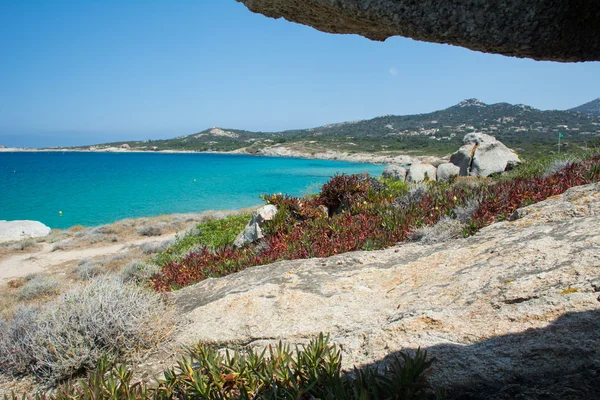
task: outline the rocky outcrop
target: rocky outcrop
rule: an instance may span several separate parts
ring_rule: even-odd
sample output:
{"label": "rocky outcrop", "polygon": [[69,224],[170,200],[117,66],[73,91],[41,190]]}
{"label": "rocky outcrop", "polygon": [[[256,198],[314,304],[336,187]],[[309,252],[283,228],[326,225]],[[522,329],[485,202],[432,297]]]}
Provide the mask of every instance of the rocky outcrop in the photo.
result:
{"label": "rocky outcrop", "polygon": [[243,3],[252,11],[274,18],[281,18],[313,27],[324,32],[347,34],[358,34],[373,40],[382,41],[392,36],[403,36],[423,41],[456,45],[479,51],[541,60],[564,61],[600,61],[600,10],[595,0],[564,1],[538,0],[499,2],[484,0],[466,0],[459,2],[443,0],[339,0],[335,1],[327,0],[236,0]]}
{"label": "rocky outcrop", "polygon": [[[410,165],[419,160],[430,162],[440,161],[440,158],[429,156],[415,157],[404,155],[393,155],[362,153],[352,153],[329,150],[308,153],[303,149],[294,149],[278,145],[266,147],[257,150],[251,154],[256,155],[274,157],[290,157],[327,160],[336,160],[363,163],[401,165]],[[236,150],[229,152],[235,154],[249,154],[247,148]]]}
{"label": "rocky outcrop", "polygon": [[459,167],[461,176],[477,176],[486,177],[494,173],[501,173],[514,167],[520,160],[517,154],[492,136],[477,132],[466,134],[463,140],[464,145],[456,152],[452,154],[450,159],[451,163]]}
{"label": "rocky outcrop", "polygon": [[407,169],[401,166],[397,165],[388,165],[384,170],[382,174],[382,177],[387,179],[391,179],[403,182],[405,181],[407,173]]}
{"label": "rocky outcrop", "polygon": [[253,212],[251,219],[245,228],[236,238],[234,242],[234,247],[242,247],[246,245],[257,241],[265,237],[262,227],[264,222],[272,220],[277,213],[277,207],[274,205],[268,204]]}
{"label": "rocky outcrop", "polygon": [[42,223],[37,221],[20,220],[14,221],[10,221],[0,220],[0,243],[4,242],[21,240],[21,239],[47,236],[51,231],[51,229]]}
{"label": "rocky outcrop", "polygon": [[425,181],[427,177],[427,179],[434,181],[437,179],[436,167],[430,164],[417,162],[411,165],[408,171],[406,182],[413,183]]}
{"label": "rocky outcrop", "polygon": [[448,182],[451,178],[460,174],[460,167],[457,166],[451,163],[442,163],[437,168],[437,181],[444,182]]}
{"label": "rocky outcrop", "polygon": [[498,387],[516,381],[503,398],[514,398],[522,386],[545,379],[553,381],[549,388],[556,393],[591,386],[600,366],[600,283],[600,183],[571,189],[564,194],[520,210],[518,220],[500,222],[485,228],[474,236],[436,244],[406,243],[383,251],[355,252],[324,259],[285,261],[249,269],[227,277],[208,280],[176,292],[173,298],[184,320],[175,337],[178,343],[188,345],[200,340],[223,346],[262,346],[282,340],[290,344],[303,343],[320,332],[330,333],[332,341],[343,345],[344,368],[382,362],[388,356],[420,347],[436,358],[431,376],[433,383],[451,388],[464,385],[471,388]]}

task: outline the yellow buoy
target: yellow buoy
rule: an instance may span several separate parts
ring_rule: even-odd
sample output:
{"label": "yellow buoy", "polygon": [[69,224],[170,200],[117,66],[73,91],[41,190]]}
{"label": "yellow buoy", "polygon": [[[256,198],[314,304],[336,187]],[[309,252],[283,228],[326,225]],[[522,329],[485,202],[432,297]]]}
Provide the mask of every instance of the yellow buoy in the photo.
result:
{"label": "yellow buoy", "polygon": [[59,215],[61,215],[62,217],[63,212],[61,211],[59,211]]}

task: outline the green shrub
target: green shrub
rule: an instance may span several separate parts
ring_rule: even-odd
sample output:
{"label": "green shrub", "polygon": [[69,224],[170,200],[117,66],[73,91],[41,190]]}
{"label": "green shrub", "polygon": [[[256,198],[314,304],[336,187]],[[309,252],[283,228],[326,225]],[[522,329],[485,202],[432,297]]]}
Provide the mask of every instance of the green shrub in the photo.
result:
{"label": "green shrub", "polygon": [[211,220],[198,224],[195,229],[189,231],[182,237],[178,237],[172,245],[158,253],[154,260],[155,263],[162,266],[170,262],[175,261],[182,257],[187,252],[193,249],[207,248],[216,250],[232,245],[236,237],[245,227],[250,219],[250,215],[236,215],[226,217],[221,219]]}
{"label": "green shrub", "polygon": [[395,198],[406,195],[409,191],[411,187],[410,183],[408,183],[390,178],[384,178],[382,177],[378,179],[385,185],[385,194],[391,197]]}

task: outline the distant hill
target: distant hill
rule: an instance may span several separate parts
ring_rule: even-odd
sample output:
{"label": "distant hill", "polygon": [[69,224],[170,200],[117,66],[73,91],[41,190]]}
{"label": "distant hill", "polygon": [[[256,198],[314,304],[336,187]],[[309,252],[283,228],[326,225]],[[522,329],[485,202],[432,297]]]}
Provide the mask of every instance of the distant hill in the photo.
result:
{"label": "distant hill", "polygon": [[598,98],[594,100],[574,108],[570,109],[569,111],[579,112],[594,115],[600,115],[600,98]]}
{"label": "distant hill", "polygon": [[190,135],[170,139],[112,143],[96,146],[101,147],[126,145],[132,149],[149,150],[236,151],[253,154],[267,147],[284,147],[306,152],[316,152],[329,149],[347,152],[364,152],[442,155],[455,151],[461,144],[465,133],[480,131],[492,135],[522,153],[547,153],[555,149],[558,135],[563,134],[562,142],[567,146],[591,146],[600,144],[600,117],[579,112],[554,110],[542,111],[526,105],[504,103],[486,104],[476,99],[468,99],[446,109],[424,114],[399,116],[388,115],[366,120],[336,123],[309,129],[301,129],[278,132],[253,132],[236,129],[212,128]]}

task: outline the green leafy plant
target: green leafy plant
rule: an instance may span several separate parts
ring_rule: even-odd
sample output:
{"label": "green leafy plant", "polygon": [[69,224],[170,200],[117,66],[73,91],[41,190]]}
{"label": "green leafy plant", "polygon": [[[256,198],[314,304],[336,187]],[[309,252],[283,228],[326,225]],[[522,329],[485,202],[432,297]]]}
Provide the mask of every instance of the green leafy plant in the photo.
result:
{"label": "green leafy plant", "polygon": [[219,250],[231,245],[234,241],[236,237],[244,228],[250,219],[250,215],[236,215],[226,217],[221,219],[211,220],[198,224],[196,228],[185,233],[182,237],[178,237],[173,244],[161,251],[155,256],[154,261],[157,265],[163,265],[178,260],[187,252],[193,249],[207,248],[213,250]]}
{"label": "green leafy plant", "polygon": [[[164,378],[152,384],[135,382],[132,371],[122,365],[112,366],[106,358],[98,361],[98,368],[83,379],[63,385],[51,395],[38,395],[35,399],[64,400],[79,399],[83,400],[152,399],[198,399],[215,400],[238,399],[242,400],[259,399],[265,400],[286,399],[323,399],[334,400],[391,399],[414,400],[443,396],[443,392],[434,390],[427,380],[432,362],[424,351],[418,350],[412,355],[402,353],[398,356],[394,356],[382,367],[376,366],[353,370],[349,373],[343,372],[341,348],[329,343],[329,337],[321,334],[306,345],[298,346],[294,349],[281,343],[258,351],[221,351],[202,343],[195,345],[174,367],[164,371]],[[17,396],[13,394],[12,399],[17,400]]]}

